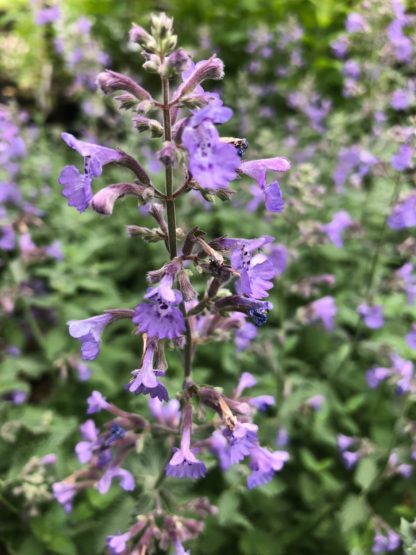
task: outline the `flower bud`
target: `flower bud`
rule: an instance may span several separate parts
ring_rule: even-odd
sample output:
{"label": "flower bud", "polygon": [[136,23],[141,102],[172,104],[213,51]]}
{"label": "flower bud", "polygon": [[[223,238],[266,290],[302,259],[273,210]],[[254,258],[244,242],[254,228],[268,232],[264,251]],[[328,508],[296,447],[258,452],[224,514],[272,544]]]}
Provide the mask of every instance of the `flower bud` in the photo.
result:
{"label": "flower bud", "polygon": [[215,54],[207,60],[204,60],[196,64],[192,72],[178,89],[174,96],[174,100],[181,98],[194,90],[196,86],[206,79],[216,79],[214,80],[222,79],[224,75],[224,64]]}
{"label": "flower bud", "polygon": [[176,159],[176,146],[174,142],[165,142],[163,147],[157,154],[158,159],[160,160],[165,167],[171,167],[175,165]]}
{"label": "flower bud", "polygon": [[178,274],[178,279],[180,291],[182,292],[183,297],[186,302],[196,299],[198,295],[192,285],[188,274],[185,270],[181,270]]}
{"label": "flower bud", "polygon": [[143,68],[147,71],[151,73],[158,73],[160,69],[161,63],[161,62],[159,57],[153,54],[146,56],[146,61],[143,65]]}
{"label": "flower bud", "polygon": [[136,43],[140,45],[145,51],[150,52],[156,52],[157,46],[155,39],[140,26],[134,23],[133,22],[129,35],[130,42]]}
{"label": "flower bud", "polygon": [[104,215],[110,215],[112,214],[115,202],[126,195],[133,195],[142,199],[147,188],[137,184],[121,183],[119,184],[114,184],[104,188],[94,195],[90,206],[97,212]]}
{"label": "flower bud", "polygon": [[155,228],[151,229],[149,228],[131,225],[126,226],[127,235],[130,237],[136,236],[140,236],[144,241],[151,243],[160,241],[165,239],[165,235],[160,228]]}
{"label": "flower bud", "polygon": [[163,127],[157,120],[151,119],[140,115],[136,115],[138,116],[133,117],[133,122],[135,126],[139,131],[139,132],[143,132],[149,130],[153,138],[154,137],[162,137],[164,132]]}
{"label": "flower bud", "polygon": [[142,100],[137,106],[137,111],[140,113],[146,114],[147,113],[152,109],[154,105],[153,102],[152,102],[148,100]]}
{"label": "flower bud", "polygon": [[168,55],[175,48],[177,41],[177,36],[173,34],[173,18],[168,17],[164,12],[159,12],[161,13],[151,15],[151,33],[157,44],[158,53],[162,55]]}
{"label": "flower bud", "polygon": [[113,99],[121,103],[120,104],[119,108],[127,110],[136,108],[138,105],[138,101],[136,97],[128,93],[123,94],[113,97],[115,98]]}
{"label": "flower bud", "polygon": [[105,94],[118,91],[124,91],[129,93],[141,100],[147,100],[151,99],[151,95],[131,78],[120,73],[111,70],[107,70],[100,73],[97,78],[97,82],[99,86]]}
{"label": "flower bud", "polygon": [[181,73],[187,69],[191,62],[191,57],[183,48],[178,48],[169,55],[166,61],[165,68],[165,77],[172,77]]}

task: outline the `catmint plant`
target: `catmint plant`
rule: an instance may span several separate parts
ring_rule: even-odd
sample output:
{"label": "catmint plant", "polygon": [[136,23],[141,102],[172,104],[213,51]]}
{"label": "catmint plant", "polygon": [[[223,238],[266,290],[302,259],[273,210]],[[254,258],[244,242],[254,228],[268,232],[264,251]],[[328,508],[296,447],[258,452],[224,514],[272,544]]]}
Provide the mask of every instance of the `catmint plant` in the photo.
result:
{"label": "catmint plant", "polygon": [[[155,546],[164,551],[171,549],[178,555],[186,553],[183,543],[197,537],[203,529],[203,517],[216,511],[206,498],[200,498],[172,508],[165,505],[161,490],[165,479],[200,479],[206,475],[208,458],[214,454],[223,470],[245,460],[248,466],[247,485],[250,489],[269,482],[290,458],[288,452],[261,446],[254,416],[276,403],[271,395],[252,396],[245,392],[257,383],[252,373],[243,372],[233,392],[223,392],[218,386],[196,383],[191,375],[197,346],[227,336],[230,330],[235,332],[237,349],[243,349],[257,334],[257,328],[266,323],[268,312],[274,307],[267,299],[275,276],[282,271],[282,245],[273,247],[274,237],[209,237],[204,230],[188,221],[177,222],[177,205],[186,202],[192,192],[211,202],[215,199],[228,200],[233,192],[230,185],[244,175],[253,180],[268,211],[277,213],[283,211],[284,203],[278,180],[269,181],[268,172],[278,176],[291,167],[287,159],[279,157],[247,161],[241,160],[247,147],[247,140],[221,137],[218,127],[232,119],[233,111],[224,105],[219,95],[202,88],[206,80],[220,80],[224,74],[223,62],[215,55],[195,63],[187,52],[178,47],[172,19],[163,13],[152,15],[150,33],[134,23],[129,36],[144,58],[143,69],[159,78],[161,93],[157,98],[127,75],[108,70],[98,75],[97,82],[103,93],[114,96],[121,109],[131,111],[133,127],[159,141],[159,149],[154,157],[164,166],[164,189],[157,188],[140,159],[117,148],[97,145],[63,132],[62,140],[82,158],[80,166],[65,166],[59,177],[63,197],[81,214],[88,209],[109,217],[118,199],[132,195],[156,223],[155,228],[127,225],[128,235],[164,244],[167,252],[165,264],[147,274],[148,290],[133,308],[112,308],[83,320],[68,321],[69,334],[80,343],[82,359],[89,362],[99,356],[101,339],[113,322],[127,318],[142,345],[141,361],[122,378],[129,394],[148,396],[150,418],[124,410],[95,390],[88,399],[87,419],[80,429],[82,438],[75,449],[82,468],[53,486],[54,495],[66,511],[70,511],[75,497],[84,489],[94,488],[104,495],[114,481],[125,491],[135,491],[136,479],[129,466],[146,434],[163,431],[171,450],[152,489],[152,508],[138,516],[133,525],[122,531],[110,530],[107,545],[109,553],[143,554],[154,552]],[[174,348],[183,364],[183,384],[180,392],[172,391],[165,353],[166,346]],[[103,174],[107,166],[122,166],[130,172],[131,180],[110,184],[96,192],[94,180]],[[90,416],[100,412],[108,413],[109,419],[101,430]],[[322,317],[326,324],[335,309],[328,305]],[[197,274],[206,280],[203,290],[192,281]]]}

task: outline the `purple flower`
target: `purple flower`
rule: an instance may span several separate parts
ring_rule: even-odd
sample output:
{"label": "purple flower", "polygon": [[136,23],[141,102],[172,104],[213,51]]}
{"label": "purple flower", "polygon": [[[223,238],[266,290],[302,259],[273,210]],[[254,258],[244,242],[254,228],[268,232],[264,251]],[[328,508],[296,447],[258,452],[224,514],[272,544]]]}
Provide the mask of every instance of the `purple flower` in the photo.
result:
{"label": "purple flower", "polygon": [[232,117],[232,110],[215,103],[195,112],[189,123],[185,128],[182,135],[182,142],[189,154],[189,167],[192,175],[203,188],[210,189],[226,188],[229,182],[236,178],[236,171],[240,164],[240,159],[233,145],[221,142],[215,123],[224,123]]}
{"label": "purple flower", "polygon": [[135,487],[134,477],[130,472],[117,466],[110,466],[105,472],[102,477],[97,484],[97,488],[100,494],[106,494],[110,488],[113,478],[118,478],[120,486],[123,490],[128,491],[133,491]]}
{"label": "purple flower", "polygon": [[347,55],[348,49],[350,45],[349,41],[347,37],[341,37],[331,42],[330,46],[334,54],[337,58],[343,58]]}
{"label": "purple flower", "polygon": [[223,433],[228,440],[229,444],[229,456],[230,464],[233,465],[242,461],[251,451],[257,444],[257,436],[258,426],[251,423],[243,423],[237,422],[234,430],[232,431],[225,429]]}
{"label": "purple flower", "polygon": [[352,60],[347,60],[349,61],[346,61],[343,68],[343,72],[345,76],[355,79],[359,77],[361,70],[360,71],[360,66],[356,61]]}
{"label": "purple flower", "polygon": [[407,63],[411,61],[413,50],[412,43],[410,39],[404,34],[403,29],[405,24],[405,20],[401,17],[392,21],[387,28],[387,32],[390,43],[393,48],[394,54],[396,58],[399,62]]}
{"label": "purple flower", "polygon": [[388,224],[391,229],[398,230],[402,229],[416,226],[416,194],[411,194],[405,199],[397,204],[394,208],[388,219]]}
{"label": "purple flower", "polygon": [[416,296],[416,276],[413,275],[413,264],[409,263],[406,263],[394,273],[401,279],[403,283],[403,287],[406,292],[407,296],[407,301],[410,305],[414,304]]}
{"label": "purple flower", "polygon": [[361,457],[361,455],[358,451],[354,452],[350,451],[343,451],[341,455],[344,466],[349,470],[353,468]]}
{"label": "purple flower", "polygon": [[252,398],[248,400],[249,404],[254,407],[258,410],[262,412],[266,411],[269,407],[275,406],[275,400],[273,396],[271,395],[261,395]]}
{"label": "purple flower", "polygon": [[197,479],[205,476],[206,472],[206,468],[203,462],[199,461],[195,456],[194,451],[190,449],[191,441],[192,417],[192,407],[188,403],[183,410],[183,425],[181,441],[179,449],[175,449],[173,455],[165,469],[166,474],[171,477],[178,478],[186,478]]}
{"label": "purple flower", "polygon": [[401,540],[399,535],[389,528],[387,531],[387,536],[383,535],[380,531],[377,531],[374,537],[372,551],[374,554],[378,554],[383,553],[387,551],[395,551],[399,547]]}
{"label": "purple flower", "polygon": [[288,253],[287,249],[284,245],[278,244],[280,245],[275,245],[271,246],[270,250],[268,253],[268,257],[271,262],[275,268],[278,275],[282,274],[285,270],[287,265],[288,259]]}
{"label": "purple flower", "polygon": [[289,444],[289,433],[287,429],[282,427],[278,429],[275,442],[278,447],[283,447]]}
{"label": "purple flower", "polygon": [[289,459],[289,453],[285,451],[276,451],[272,452],[265,448],[258,446],[250,452],[250,461],[249,465],[251,470],[252,471],[247,480],[247,485],[249,489],[252,489],[260,486],[270,481],[273,477],[275,472],[280,471]]}
{"label": "purple flower", "polygon": [[0,250],[9,251],[14,249],[16,244],[16,236],[12,226],[10,225],[0,226]]}
{"label": "purple flower", "polygon": [[406,341],[410,348],[415,349],[416,349],[416,324],[413,324],[412,329],[407,335],[406,333]]}
{"label": "purple flower", "polygon": [[41,464],[46,465],[56,464],[57,459],[56,455],[54,453],[50,453],[45,455],[40,459]]}
{"label": "purple flower", "polygon": [[231,264],[233,268],[240,271],[240,277],[236,283],[236,292],[254,299],[260,299],[268,295],[267,291],[273,287],[272,280],[276,274],[276,269],[273,264],[266,255],[258,253],[252,256],[252,252],[273,241],[273,237],[265,236],[251,240],[237,239],[222,239],[220,242],[223,248],[231,251]]}
{"label": "purple flower", "polygon": [[393,369],[396,374],[398,378],[396,385],[396,392],[398,395],[402,395],[410,390],[414,367],[412,362],[401,357],[397,353],[392,353],[391,358],[393,365]]}
{"label": "purple flower", "polygon": [[100,349],[100,341],[101,335],[104,329],[111,321],[113,317],[111,314],[102,314],[100,315],[83,320],[72,320],[67,322],[69,333],[72,337],[78,339],[81,344],[81,355],[83,360],[94,360],[99,355]]}
{"label": "purple flower", "polygon": [[401,111],[405,110],[412,104],[414,100],[414,96],[412,91],[404,89],[398,89],[393,93],[390,104],[392,108],[397,111]]}
{"label": "purple flower", "polygon": [[52,486],[54,496],[58,502],[62,505],[64,509],[67,513],[72,511],[72,500],[75,495],[76,491],[75,485],[72,483],[59,482],[55,482]]}
{"label": "purple flower", "polygon": [[98,435],[98,431],[93,420],[90,419],[80,426],[80,431],[84,441],[78,442],[75,448],[76,453],[81,464],[84,464],[90,461],[93,455],[93,451],[97,445]]}
{"label": "purple flower", "polygon": [[127,548],[127,544],[130,538],[130,532],[126,532],[126,533],[118,535],[108,536],[106,543],[111,555],[123,554]]}
{"label": "purple flower", "polygon": [[346,23],[346,31],[349,33],[357,33],[365,31],[367,24],[364,18],[360,14],[356,13],[350,13],[347,18]]}
{"label": "purple flower", "polygon": [[173,546],[174,544],[175,551],[174,555],[190,555],[190,551],[185,551],[185,550],[182,544],[179,540],[175,540]]}
{"label": "purple flower", "polygon": [[50,7],[41,9],[36,12],[34,20],[37,25],[44,25],[55,22],[61,17],[60,7],[57,5]]}
{"label": "purple flower", "polygon": [[245,350],[251,342],[257,335],[257,330],[256,326],[249,322],[245,322],[236,330],[234,338],[236,348],[238,352]]}
{"label": "purple flower", "polygon": [[158,397],[153,398],[149,398],[148,405],[151,415],[156,419],[158,423],[170,427],[175,428],[179,425],[180,417],[180,404],[177,399],[173,399],[165,403],[161,402]]}
{"label": "purple flower", "polygon": [[380,383],[388,378],[391,374],[391,370],[387,368],[383,367],[376,367],[371,369],[366,372],[366,381],[370,388],[374,389],[378,387]]}
{"label": "purple flower", "polygon": [[306,404],[316,411],[320,411],[324,402],[325,402],[325,396],[323,395],[318,394],[309,398],[306,400]]}
{"label": "purple flower", "polygon": [[291,166],[289,161],[287,159],[279,157],[273,157],[275,158],[262,159],[242,162],[239,168],[240,172],[254,179],[260,187],[264,190],[266,186],[266,177],[267,171],[271,171],[279,173],[283,173],[289,170]]}
{"label": "purple flower", "polygon": [[93,414],[107,409],[109,405],[104,396],[98,391],[94,390],[88,398],[87,401],[88,405],[87,414]]}
{"label": "purple flower", "polygon": [[334,328],[334,324],[333,320],[336,315],[337,310],[334,298],[331,296],[325,296],[311,303],[309,307],[311,311],[311,315],[312,321],[321,320],[324,326],[327,330],[331,330]]}
{"label": "purple flower", "polygon": [[182,296],[179,291],[173,289],[176,299],[172,302],[168,302],[160,297],[159,288],[149,288],[145,298],[150,302],[138,304],[135,309],[134,315],[132,319],[133,323],[137,325],[139,333],[146,333],[151,337],[156,337],[159,339],[171,339],[181,336],[185,331],[185,322],[183,314],[176,306],[182,302]]}
{"label": "purple flower", "polygon": [[383,308],[381,305],[375,305],[371,306],[366,303],[361,303],[357,309],[359,314],[363,320],[366,326],[371,329],[378,329],[384,327]]}
{"label": "purple flower", "polygon": [[354,444],[355,440],[355,438],[351,436],[348,436],[344,434],[338,434],[337,437],[337,444],[338,448],[342,451],[346,450]]}
{"label": "purple flower", "polygon": [[153,369],[153,361],[156,347],[156,343],[150,339],[146,346],[142,361],[142,367],[131,372],[133,377],[130,382],[128,388],[129,391],[136,394],[148,394],[153,398],[157,397],[161,401],[168,401],[169,397],[165,386],[158,381],[156,376],[163,374],[163,371]]}
{"label": "purple flower", "polygon": [[393,168],[397,171],[404,171],[410,168],[412,165],[413,150],[412,147],[406,144],[402,144],[396,153],[392,156],[391,160],[391,164]]}
{"label": "purple flower", "polygon": [[63,187],[62,195],[68,199],[68,205],[76,208],[80,212],[84,212],[88,207],[93,197],[91,185],[93,178],[97,177],[101,175],[103,166],[110,163],[119,162],[123,157],[123,153],[116,150],[98,145],[77,140],[74,136],[68,133],[62,133],[61,137],[69,147],[80,153],[84,158],[84,172],[82,175],[75,166],[65,166],[59,177],[58,181]]}
{"label": "purple flower", "polygon": [[212,452],[218,457],[220,466],[223,471],[226,471],[231,466],[230,461],[229,450],[229,446],[227,440],[223,434],[220,430],[215,430],[209,439],[209,447]]}
{"label": "purple flower", "polygon": [[352,219],[348,212],[344,211],[340,211],[335,213],[333,218],[330,223],[321,226],[321,229],[328,237],[337,248],[343,248],[343,239],[342,235],[345,229],[351,227],[352,223]]}
{"label": "purple flower", "polygon": [[243,372],[241,376],[238,384],[237,387],[234,392],[234,397],[236,398],[240,397],[244,389],[253,387],[256,385],[257,381],[253,375],[251,373],[247,372]]}

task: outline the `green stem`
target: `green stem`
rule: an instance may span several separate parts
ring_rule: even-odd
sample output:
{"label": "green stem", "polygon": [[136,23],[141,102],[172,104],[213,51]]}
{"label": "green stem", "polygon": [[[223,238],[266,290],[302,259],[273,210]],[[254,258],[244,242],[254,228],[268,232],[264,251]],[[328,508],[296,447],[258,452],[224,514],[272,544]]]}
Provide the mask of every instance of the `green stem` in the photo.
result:
{"label": "green stem", "polygon": [[[167,166],[165,169],[166,201],[167,219],[169,235],[169,246],[170,258],[172,259],[177,256],[176,233],[176,225],[175,202],[173,195],[173,171],[172,166]],[[171,122],[171,117],[169,105],[169,80],[166,78],[162,78],[163,102],[164,137],[165,141],[172,141]]]}

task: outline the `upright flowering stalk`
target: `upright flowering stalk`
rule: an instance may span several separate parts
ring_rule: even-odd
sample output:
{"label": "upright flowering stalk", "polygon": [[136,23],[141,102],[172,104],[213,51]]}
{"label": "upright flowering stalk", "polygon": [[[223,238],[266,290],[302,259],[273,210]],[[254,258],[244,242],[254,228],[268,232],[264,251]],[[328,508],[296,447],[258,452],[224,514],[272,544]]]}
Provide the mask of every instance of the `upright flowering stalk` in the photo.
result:
{"label": "upright flowering stalk", "polygon": [[[105,215],[111,214],[118,199],[129,194],[147,206],[146,212],[157,222],[157,229],[128,225],[129,236],[137,235],[148,241],[163,241],[169,254],[165,265],[147,274],[148,290],[133,309],[112,309],[86,319],[68,321],[69,334],[81,343],[82,359],[91,360],[99,356],[101,335],[106,327],[121,318],[130,320],[136,335],[142,338],[143,355],[126,388],[132,394],[150,396],[152,422],[109,403],[98,391],[88,399],[88,414],[106,410],[112,417],[103,433],[89,419],[81,428],[83,440],[76,447],[78,458],[88,467],[54,486],[55,497],[69,511],[75,494],[86,487],[95,486],[102,495],[109,489],[114,477],[125,491],[134,490],[135,482],[129,470],[119,466],[133,456],[135,443],[152,430],[170,435],[173,452],[152,489],[156,507],[125,533],[109,536],[107,544],[110,553],[152,553],[156,542],[163,551],[173,546],[177,553],[185,553],[182,542],[197,536],[203,524],[177,515],[174,519],[165,511],[158,494],[165,477],[199,479],[208,472],[201,455],[217,454],[223,469],[247,459],[250,472],[247,482],[249,489],[269,482],[290,457],[286,451],[273,452],[259,444],[254,416],[276,403],[271,395],[240,398],[243,389],[255,385],[256,379],[246,372],[232,397],[227,397],[214,387],[195,383],[192,378],[192,365],[197,345],[235,333],[238,349],[243,349],[257,334],[256,327],[264,324],[273,305],[265,300],[276,276],[281,270],[281,261],[273,255],[273,237],[245,238],[209,238],[199,227],[177,228],[176,202],[192,190],[206,199],[230,197],[230,182],[248,176],[256,181],[264,196],[266,207],[270,212],[281,212],[284,206],[282,192],[277,181],[266,184],[267,171],[280,175],[290,168],[290,162],[280,157],[242,162],[241,158],[247,145],[245,139],[222,139],[218,126],[232,119],[233,111],[224,105],[218,95],[204,91],[202,84],[206,79],[223,78],[223,62],[214,55],[195,64],[187,53],[176,47],[177,38],[173,33],[172,20],[162,13],[151,18],[151,33],[134,24],[129,38],[137,44],[145,60],[144,69],[159,76],[162,96],[158,100],[129,77],[109,70],[96,79],[104,94],[116,93],[122,109],[133,109],[132,123],[138,129],[164,141],[156,155],[164,167],[165,187],[163,192],[156,188],[140,161],[118,149],[85,142],[66,133],[61,134],[64,142],[84,158],[84,172],[73,166],[65,167],[59,178],[63,196],[80,213],[90,209]],[[176,396],[169,385],[164,349],[167,341],[183,354],[183,388]],[[132,172],[132,182],[109,184],[99,191],[94,190],[93,178],[99,177],[107,165],[122,165]],[[196,400],[217,414],[200,426],[200,412],[193,409]],[[198,292],[189,280],[192,269],[206,277],[206,287]],[[175,187],[174,167],[183,180]],[[181,432],[179,446],[175,447],[178,425]],[[205,509],[194,509],[201,516],[210,512]],[[229,291],[234,280],[235,293]],[[176,79],[176,88],[171,92],[171,86]]]}

